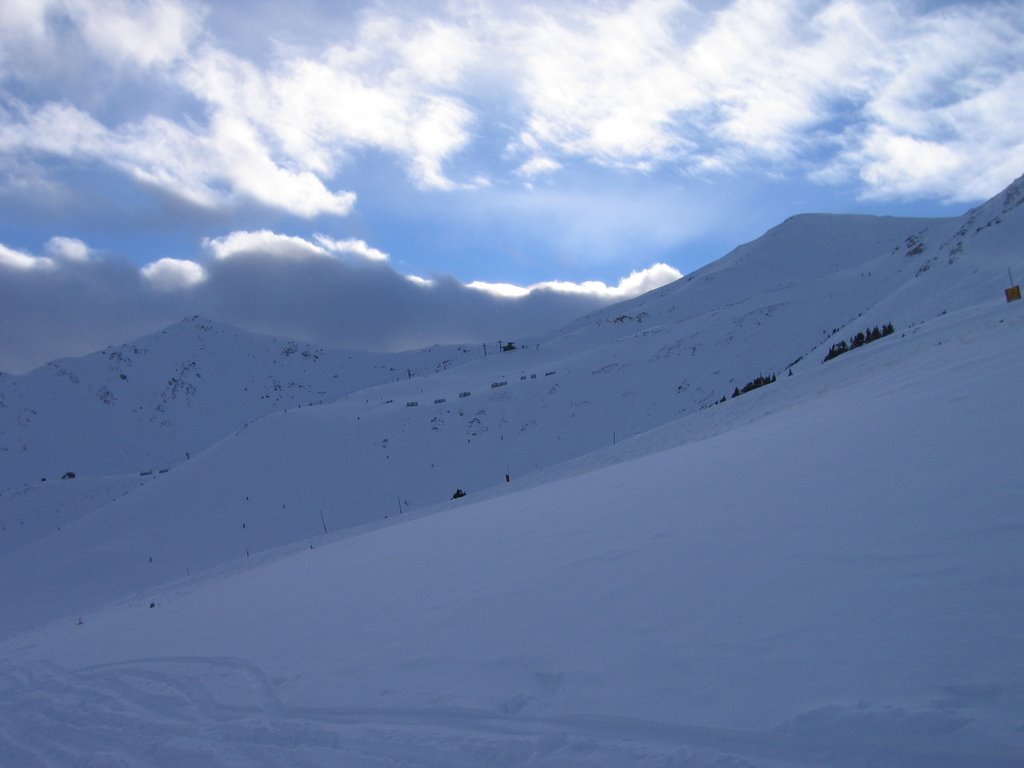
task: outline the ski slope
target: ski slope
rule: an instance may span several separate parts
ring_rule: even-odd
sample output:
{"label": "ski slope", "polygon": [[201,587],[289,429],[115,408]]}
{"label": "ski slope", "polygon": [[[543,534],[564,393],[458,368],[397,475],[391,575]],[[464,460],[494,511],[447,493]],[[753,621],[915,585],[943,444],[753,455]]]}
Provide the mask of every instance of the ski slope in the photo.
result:
{"label": "ski slope", "polygon": [[[454,348],[408,353],[405,375],[394,359],[337,363],[346,380],[329,390],[332,367],[296,370],[293,399],[230,402],[241,381],[209,357],[192,403],[176,404],[166,428],[206,435],[209,446],[153,475],[124,470],[112,452],[73,480],[14,481],[0,495],[0,765],[340,765],[1006,766],[1024,763],[1024,594],[1020,473],[1022,304],[1003,301],[1007,266],[1024,275],[1024,180],[959,218],[936,221],[812,215],[796,217],[683,280],[502,352]],[[60,434],[41,417],[5,425],[37,467]],[[151,360],[191,360],[212,337],[201,319],[168,331],[188,338],[173,355],[159,338],[145,343]],[[831,343],[888,321],[897,333],[822,364]],[[282,341],[244,341],[263,396]],[[59,391],[8,376],[4,402],[63,402]],[[77,392],[94,392],[107,355],[82,358]],[[93,423],[70,407],[62,416],[84,445],[98,445]],[[122,442],[145,457],[150,434],[124,415]],[[777,382],[735,398],[720,399],[759,374],[777,373]],[[129,415],[152,404],[155,387],[141,387]],[[85,467],[63,442],[51,460]]]}
{"label": "ski slope", "polygon": [[[825,215],[796,216],[680,282],[599,312],[541,338],[515,341],[517,349],[439,348],[371,362],[247,335],[193,320],[143,344],[147,360],[197,362],[196,392],[174,403],[165,428],[142,418],[151,406],[115,404],[122,416],[103,423],[103,404],[93,402],[77,422],[73,406],[54,407],[55,418],[7,428],[25,446],[25,460],[96,477],[114,473],[109,500],[66,526],[59,512],[31,499],[46,484],[30,481],[19,502],[0,509],[3,520],[52,532],[0,561],[0,574],[14,597],[0,616],[8,632],[92,608],[126,593],[214,567],[323,532],[371,524],[439,504],[460,487],[472,497],[500,492],[507,474],[518,484],[560,465],[718,406],[718,401],[761,374],[798,377],[819,367],[829,345],[866,327],[893,322],[902,334],[954,311],[1001,297],[1008,265],[1023,275],[1024,206],[1020,180],[994,199],[956,219],[931,220]],[[9,381],[21,398],[51,403],[64,401],[31,377]],[[122,497],[113,492],[124,471],[154,471],[153,481]],[[140,403],[161,403],[162,389],[138,383]],[[109,353],[82,359],[78,367],[106,369]],[[104,380],[82,376],[75,392],[93,391]],[[51,596],[49,574],[57,574],[66,588]],[[46,366],[34,375],[50,382],[55,376]],[[298,366],[285,381],[279,372],[287,365]],[[248,393],[243,379],[262,382]],[[187,445],[213,443],[194,454]],[[82,469],[103,461],[95,475]]]}
{"label": "ski slope", "polygon": [[[1024,320],[1017,306],[991,303],[942,318],[911,335],[874,344],[705,413],[702,439],[680,421],[677,446],[652,453],[626,442],[610,465],[474,504],[455,503],[408,521],[320,537],[193,579],[183,580],[5,641],[0,758],[11,764],[61,765],[88,758],[96,764],[167,765],[754,765],[1011,766],[1024,759],[1024,653],[1023,491],[1018,484],[1019,382],[1024,363],[1005,352],[1024,342]],[[723,412],[744,402],[760,414],[747,423],[730,425]]]}

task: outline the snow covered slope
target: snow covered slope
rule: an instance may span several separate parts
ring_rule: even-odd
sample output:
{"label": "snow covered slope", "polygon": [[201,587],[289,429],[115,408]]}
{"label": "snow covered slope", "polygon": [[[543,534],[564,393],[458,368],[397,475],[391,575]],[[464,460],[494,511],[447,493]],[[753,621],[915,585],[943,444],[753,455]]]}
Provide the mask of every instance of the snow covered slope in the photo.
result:
{"label": "snow covered slope", "polygon": [[480,355],[480,348],[437,347],[412,353],[383,355],[325,349],[294,341],[253,334],[195,316],[150,336],[83,357],[56,361],[22,376],[0,375],[0,488],[45,478],[52,481],[71,471],[83,476],[147,471],[174,466],[230,432],[259,417],[291,407],[330,400],[366,386],[422,374]]}
{"label": "snow covered slope", "polygon": [[[585,468],[615,460],[603,451],[632,436],[654,449],[666,445],[650,431],[681,420],[696,437],[723,412],[719,431],[746,423],[751,405],[801,390],[791,383],[844,364],[842,358],[821,366],[828,345],[870,325],[894,322],[899,337],[962,309],[1001,302],[1007,265],[1024,275],[1019,243],[1024,241],[1022,180],[964,217],[939,221],[815,215],[795,217],[708,267],[648,295],[589,316],[563,330],[482,359],[479,349],[427,352],[422,363],[411,380],[388,367],[353,374],[357,383],[371,384],[322,405],[287,408],[242,426],[190,460],[65,525],[58,510],[33,501],[31,489],[17,499],[0,497],[4,525],[21,525],[32,510],[34,531],[49,528],[51,535],[22,537],[0,564],[0,576],[12,596],[0,616],[9,633],[48,619],[92,609],[110,599],[321,533],[389,520],[444,501],[459,487],[475,498],[551,478],[567,460]],[[717,402],[760,374],[778,374],[778,383],[723,404]],[[304,396],[329,391],[322,385],[296,387]],[[892,336],[876,343],[893,347],[899,339]],[[49,586],[54,577],[67,587],[54,591]],[[372,387],[375,376],[397,379]]]}
{"label": "snow covered slope", "polygon": [[[757,766],[1006,767],[1024,764],[1024,492],[1019,481],[1020,381],[1024,373],[1024,306],[993,297],[975,306],[954,309],[822,365],[815,359],[778,382],[603,450],[606,466],[473,503],[473,495],[425,514],[324,536],[165,586],[0,643],[0,765],[286,766]],[[61,592],[60,578],[41,569],[34,576]],[[237,516],[246,506],[239,501],[216,511]],[[226,443],[206,459],[228,461]]]}

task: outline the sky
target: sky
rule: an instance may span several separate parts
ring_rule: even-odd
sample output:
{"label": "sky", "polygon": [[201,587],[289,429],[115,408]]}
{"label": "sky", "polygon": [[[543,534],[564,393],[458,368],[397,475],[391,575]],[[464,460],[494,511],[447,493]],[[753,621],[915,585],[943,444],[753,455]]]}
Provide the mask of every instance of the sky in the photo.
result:
{"label": "sky", "polygon": [[124,342],[195,312],[260,332],[288,334],[328,345],[383,350],[539,332],[591,309],[662,285],[717,258],[795,213],[820,211],[925,216],[955,215],[1000,191],[1024,170],[1024,2],[916,2],[909,0],[542,2],[380,2],[129,0],[1,0],[0,5],[0,370],[16,374],[50,359]]}

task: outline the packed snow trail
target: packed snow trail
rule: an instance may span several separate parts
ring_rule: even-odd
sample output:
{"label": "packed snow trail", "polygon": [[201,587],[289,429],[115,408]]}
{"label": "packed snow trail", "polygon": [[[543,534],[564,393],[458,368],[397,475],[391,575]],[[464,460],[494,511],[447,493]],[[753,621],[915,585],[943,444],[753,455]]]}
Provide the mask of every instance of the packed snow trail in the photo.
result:
{"label": "packed snow trail", "polygon": [[224,658],[156,658],[88,668],[72,673],[45,662],[0,671],[0,764],[27,768],[74,765],[214,768],[236,765],[343,766],[354,768],[400,765],[446,768],[486,768],[492,766],[650,766],[681,767],[862,765],[941,768],[980,758],[986,766],[1018,766],[1019,752],[975,742],[968,754],[952,735],[966,724],[966,718],[951,707],[909,711],[893,708],[829,708],[805,714],[786,727],[766,732],[741,731],[598,716],[571,715],[546,717],[451,708],[289,707],[279,701],[260,669],[242,661]]}

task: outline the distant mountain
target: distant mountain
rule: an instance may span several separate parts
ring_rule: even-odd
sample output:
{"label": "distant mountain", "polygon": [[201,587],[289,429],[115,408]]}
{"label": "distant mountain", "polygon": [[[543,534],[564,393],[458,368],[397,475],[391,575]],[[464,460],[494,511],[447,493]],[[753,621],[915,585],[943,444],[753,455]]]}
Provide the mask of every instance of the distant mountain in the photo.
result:
{"label": "distant mountain", "polygon": [[413,353],[379,354],[327,349],[296,341],[253,334],[200,317],[191,317],[155,334],[79,358],[58,360],[19,377],[0,373],[0,487],[47,478],[54,481],[68,472],[84,475],[135,473],[170,468],[249,422],[276,411],[332,400],[365,387],[414,375],[421,376],[480,354],[480,348],[437,347]]}
{"label": "distant mountain", "polygon": [[[396,356],[351,355],[250,335],[194,318],[143,341],[1,381],[5,476],[21,484],[43,471],[52,485],[65,470],[102,485],[95,475],[156,471],[140,484],[111,477],[111,492],[69,502],[40,502],[40,482],[0,495],[0,517],[15,533],[7,566],[16,578],[23,623],[92,605],[121,594],[315,535],[392,519],[448,501],[458,488],[471,500],[613,462],[623,440],[652,451],[665,446],[660,430],[671,429],[670,441],[697,439],[732,428],[775,408],[792,407],[812,391],[789,382],[820,373],[829,346],[871,326],[893,323],[897,334],[877,344],[889,346],[948,313],[1003,302],[1007,266],[1023,276],[1024,177],[998,196],[960,217],[933,220],[811,214],[794,217],[715,262],[668,286],[582,318],[564,329],[533,339],[518,339],[484,357],[479,347],[436,349]],[[32,576],[40,566],[77,587],[64,593],[63,605],[32,596],[48,582]],[[763,376],[777,382],[733,400],[731,394]],[[827,363],[829,371],[849,370],[849,358]]]}

